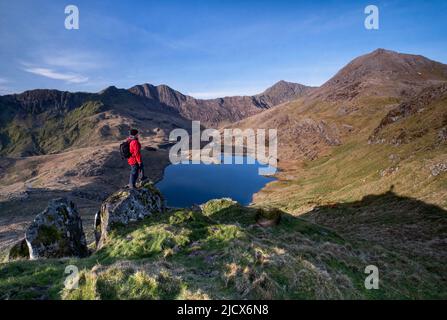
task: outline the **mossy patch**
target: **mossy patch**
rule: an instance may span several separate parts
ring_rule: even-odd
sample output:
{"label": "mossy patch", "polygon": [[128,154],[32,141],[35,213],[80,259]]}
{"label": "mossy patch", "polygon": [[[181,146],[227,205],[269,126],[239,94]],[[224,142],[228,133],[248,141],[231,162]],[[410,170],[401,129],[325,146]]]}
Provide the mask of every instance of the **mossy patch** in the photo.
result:
{"label": "mossy patch", "polygon": [[62,239],[62,235],[58,229],[54,226],[43,225],[39,227],[38,232],[36,239],[36,241],[41,243],[46,246],[47,246]]}

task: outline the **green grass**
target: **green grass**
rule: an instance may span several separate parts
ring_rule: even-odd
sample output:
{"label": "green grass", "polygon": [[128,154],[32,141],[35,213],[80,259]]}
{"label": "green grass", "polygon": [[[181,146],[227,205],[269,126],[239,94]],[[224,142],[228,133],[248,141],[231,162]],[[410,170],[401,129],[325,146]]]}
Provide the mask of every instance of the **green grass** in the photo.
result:
{"label": "green grass", "polygon": [[[0,298],[7,299],[243,299],[334,299],[360,298],[371,299],[396,298],[446,298],[447,292],[439,284],[434,288],[436,278],[419,273],[417,281],[408,276],[423,268],[421,262],[411,261],[406,255],[397,255],[378,245],[370,247],[367,243],[347,240],[334,231],[302,219],[284,213],[279,225],[263,229],[255,224],[259,208],[247,208],[229,200],[208,201],[203,207],[203,212],[179,209],[147,218],[141,222],[116,228],[111,234],[105,247],[87,258],[12,262],[0,264]],[[386,269],[399,270],[400,274],[391,277],[385,272],[383,276],[386,280],[379,291],[366,290],[363,285],[365,276],[364,269],[368,264],[376,264]],[[65,269],[66,265],[76,265],[80,271],[79,289],[64,289]]]}
{"label": "green grass", "polygon": [[59,114],[51,114],[43,113],[38,115],[28,114],[24,118],[20,117],[13,118],[13,113],[4,111],[0,116],[4,121],[4,125],[0,130],[0,141],[2,145],[0,152],[1,155],[18,154],[32,155],[39,154],[44,154],[62,151],[74,145],[78,142],[88,138],[95,128],[97,122],[91,117],[105,110],[103,103],[98,101],[88,101],[79,107],[69,111],[64,111]]}

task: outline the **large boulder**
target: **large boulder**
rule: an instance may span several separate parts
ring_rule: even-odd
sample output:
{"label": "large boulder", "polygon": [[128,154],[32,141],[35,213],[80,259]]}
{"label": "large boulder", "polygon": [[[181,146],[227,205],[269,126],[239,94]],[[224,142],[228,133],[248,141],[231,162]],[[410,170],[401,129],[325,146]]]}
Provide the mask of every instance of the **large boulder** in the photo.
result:
{"label": "large boulder", "polygon": [[82,224],[82,221],[74,203],[64,198],[58,198],[50,201],[47,208],[43,212],[39,213],[26,231],[25,238],[29,251],[29,259],[70,257],[74,256],[79,257],[84,257],[88,255],[88,250]]}
{"label": "large boulder", "polygon": [[95,217],[94,226],[97,249],[103,247],[107,239],[108,234],[110,230],[117,226],[127,225],[131,222],[137,221],[156,213],[160,213],[164,211],[164,202],[161,193],[150,183],[148,183],[137,189],[122,189],[113,194],[104,201]]}

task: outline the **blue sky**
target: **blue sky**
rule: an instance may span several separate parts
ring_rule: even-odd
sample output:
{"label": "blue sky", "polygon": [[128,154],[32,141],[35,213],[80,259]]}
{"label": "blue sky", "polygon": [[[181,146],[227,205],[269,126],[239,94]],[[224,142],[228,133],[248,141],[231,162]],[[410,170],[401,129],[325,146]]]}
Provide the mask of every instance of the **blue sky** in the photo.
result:
{"label": "blue sky", "polygon": [[[166,84],[184,93],[201,98],[259,93],[280,79],[310,85],[321,85],[352,59],[380,47],[402,52],[420,54],[447,64],[447,1],[374,1],[298,1],[269,1],[259,0],[217,1],[213,0],[193,1],[106,1],[54,0],[42,1],[0,0],[0,95],[37,88],[51,88],[73,91],[98,91],[110,85],[125,88],[141,83]],[[64,8],[70,4],[76,5],[80,12],[80,30],[66,30],[64,26],[65,17]],[[366,30],[364,8],[371,3],[380,8],[380,30]]]}

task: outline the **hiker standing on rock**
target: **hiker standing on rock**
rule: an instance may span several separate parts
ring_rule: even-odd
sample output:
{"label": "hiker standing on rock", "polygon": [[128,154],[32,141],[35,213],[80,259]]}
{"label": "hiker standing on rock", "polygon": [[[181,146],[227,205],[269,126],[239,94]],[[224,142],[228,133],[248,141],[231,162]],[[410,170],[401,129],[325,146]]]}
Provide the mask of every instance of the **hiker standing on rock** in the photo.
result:
{"label": "hiker standing on rock", "polygon": [[127,163],[131,166],[128,189],[136,189],[136,181],[141,173],[141,181],[144,181],[146,178],[144,174],[144,168],[143,163],[141,157],[141,145],[138,139],[138,130],[132,128],[129,132],[129,136],[125,142],[120,145],[120,151],[123,158],[127,158]]}

